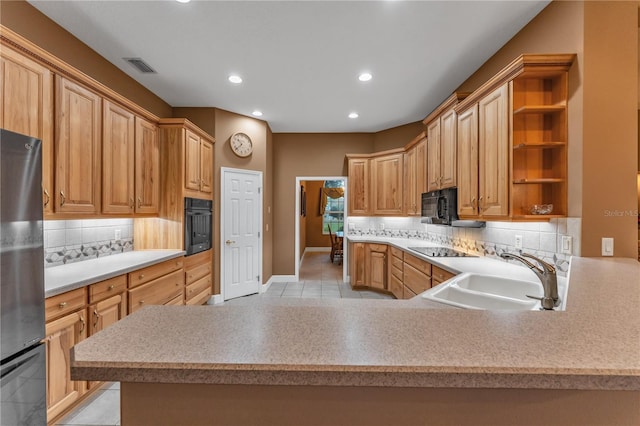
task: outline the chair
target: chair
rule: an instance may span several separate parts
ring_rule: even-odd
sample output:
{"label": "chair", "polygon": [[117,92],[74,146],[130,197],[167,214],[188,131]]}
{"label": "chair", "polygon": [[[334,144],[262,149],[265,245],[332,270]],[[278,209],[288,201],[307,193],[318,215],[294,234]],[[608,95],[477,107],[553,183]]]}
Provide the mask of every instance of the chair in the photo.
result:
{"label": "chair", "polygon": [[334,260],[337,259],[339,260],[339,264],[342,264],[343,254],[343,243],[342,239],[337,237],[331,230],[330,224],[326,224],[328,229],[331,241],[331,247],[330,258],[332,263],[334,263]]}

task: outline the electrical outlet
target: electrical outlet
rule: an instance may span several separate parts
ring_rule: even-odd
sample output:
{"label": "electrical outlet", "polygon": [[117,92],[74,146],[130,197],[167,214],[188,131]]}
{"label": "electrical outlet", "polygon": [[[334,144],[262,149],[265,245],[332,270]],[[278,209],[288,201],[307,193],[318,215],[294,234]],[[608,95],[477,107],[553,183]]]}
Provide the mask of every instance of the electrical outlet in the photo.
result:
{"label": "electrical outlet", "polygon": [[379,224],[379,228],[382,232],[385,228],[385,225],[383,222]]}
{"label": "electrical outlet", "polygon": [[121,231],[120,229],[116,229],[114,233],[115,234],[114,237],[115,241],[120,241],[121,239]]}
{"label": "electrical outlet", "polygon": [[572,253],[572,237],[570,236],[563,235],[561,238],[561,253],[571,255]]}
{"label": "electrical outlet", "polygon": [[602,238],[602,256],[613,256],[614,254],[614,238]]}
{"label": "electrical outlet", "polygon": [[515,235],[515,248],[518,249],[522,249],[523,247],[523,237],[520,235]]}

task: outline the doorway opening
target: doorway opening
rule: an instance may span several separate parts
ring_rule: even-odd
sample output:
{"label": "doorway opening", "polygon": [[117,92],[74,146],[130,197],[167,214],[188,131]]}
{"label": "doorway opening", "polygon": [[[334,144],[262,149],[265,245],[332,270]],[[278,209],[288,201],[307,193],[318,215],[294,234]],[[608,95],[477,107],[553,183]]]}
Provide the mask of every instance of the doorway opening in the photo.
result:
{"label": "doorway opening", "polygon": [[332,253],[332,239],[338,235],[344,240],[343,234],[347,220],[347,178],[343,176],[326,176],[322,177],[297,177],[295,190],[296,198],[295,244],[295,281],[301,281],[301,267],[307,253],[313,253],[309,258],[309,264],[316,268],[325,268],[324,276],[328,276],[332,274],[327,268],[340,268],[342,272],[338,274],[343,282],[347,282],[348,265],[348,256],[346,244],[343,244],[341,256],[336,253]]}

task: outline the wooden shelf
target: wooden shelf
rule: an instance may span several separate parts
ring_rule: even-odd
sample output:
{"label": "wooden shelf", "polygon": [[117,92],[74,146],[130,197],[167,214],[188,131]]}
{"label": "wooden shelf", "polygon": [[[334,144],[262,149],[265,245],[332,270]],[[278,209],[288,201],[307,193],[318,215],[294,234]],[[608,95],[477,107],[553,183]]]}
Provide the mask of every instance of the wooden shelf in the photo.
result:
{"label": "wooden shelf", "polygon": [[533,114],[556,113],[566,111],[566,104],[559,104],[555,105],[526,105],[519,108],[513,111],[513,115],[524,114]]}
{"label": "wooden shelf", "polygon": [[565,182],[565,179],[561,178],[537,178],[533,179],[517,179],[513,181],[513,184],[538,184],[557,183],[561,183]]}
{"label": "wooden shelf", "polygon": [[525,149],[546,149],[561,148],[567,146],[566,142],[525,142],[514,145],[513,148],[514,150]]}

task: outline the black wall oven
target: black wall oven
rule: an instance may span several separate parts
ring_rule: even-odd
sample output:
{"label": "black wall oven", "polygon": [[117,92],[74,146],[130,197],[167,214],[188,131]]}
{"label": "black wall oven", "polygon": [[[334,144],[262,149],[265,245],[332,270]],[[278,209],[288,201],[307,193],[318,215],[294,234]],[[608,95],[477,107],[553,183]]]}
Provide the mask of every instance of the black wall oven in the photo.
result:
{"label": "black wall oven", "polygon": [[212,247],[212,211],[213,203],[211,200],[207,200],[192,198],[185,198],[185,250],[187,256],[208,250]]}

